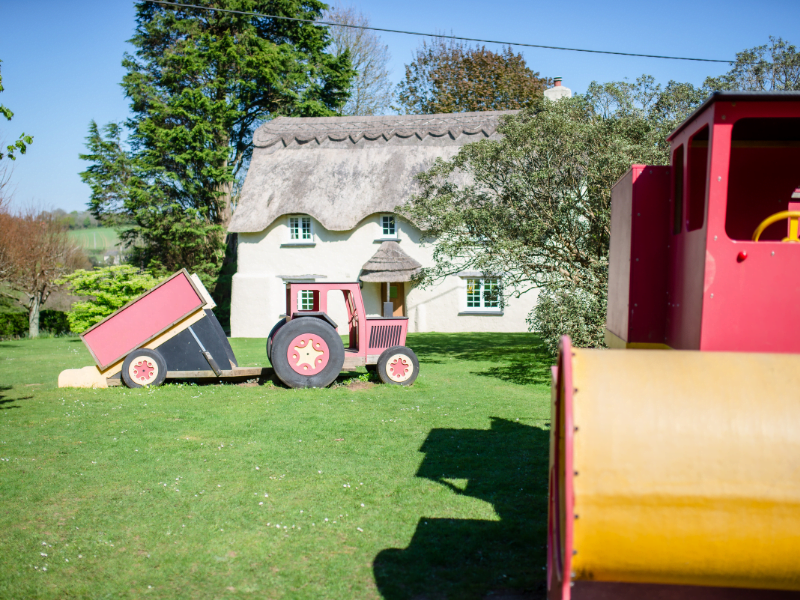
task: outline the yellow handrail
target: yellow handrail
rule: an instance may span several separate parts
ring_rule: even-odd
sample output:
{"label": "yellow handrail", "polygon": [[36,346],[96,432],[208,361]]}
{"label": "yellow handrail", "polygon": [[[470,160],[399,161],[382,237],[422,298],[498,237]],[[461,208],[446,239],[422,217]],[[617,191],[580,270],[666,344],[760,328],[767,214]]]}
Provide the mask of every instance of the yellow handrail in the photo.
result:
{"label": "yellow handrail", "polygon": [[800,218],[800,211],[781,211],[770,216],[761,222],[753,234],[752,239],[754,242],[758,242],[760,236],[767,227],[772,224],[783,219],[789,218],[789,235],[781,240],[784,242],[800,242],[800,237],[798,237],[798,221]]}

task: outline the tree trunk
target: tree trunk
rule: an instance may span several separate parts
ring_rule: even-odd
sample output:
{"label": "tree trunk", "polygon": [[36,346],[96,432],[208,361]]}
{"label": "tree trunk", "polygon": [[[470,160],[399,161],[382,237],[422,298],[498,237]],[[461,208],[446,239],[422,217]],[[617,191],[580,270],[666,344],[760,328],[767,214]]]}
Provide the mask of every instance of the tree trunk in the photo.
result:
{"label": "tree trunk", "polygon": [[218,191],[222,193],[220,200],[220,205],[219,224],[222,225],[226,232],[232,216],[233,186],[233,182],[226,182],[218,185]]}
{"label": "tree trunk", "polygon": [[38,337],[39,333],[40,314],[41,302],[41,294],[37,292],[30,300],[29,309],[29,338],[33,339]]}

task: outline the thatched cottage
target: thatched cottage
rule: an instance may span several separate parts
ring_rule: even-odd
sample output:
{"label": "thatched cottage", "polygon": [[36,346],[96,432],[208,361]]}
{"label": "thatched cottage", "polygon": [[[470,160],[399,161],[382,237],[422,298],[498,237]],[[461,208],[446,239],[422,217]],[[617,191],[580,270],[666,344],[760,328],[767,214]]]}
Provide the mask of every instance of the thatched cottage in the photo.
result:
{"label": "thatched cottage", "polygon": [[[409,331],[469,332],[474,331],[509,332],[527,330],[525,319],[535,300],[533,293],[503,302],[498,293],[503,281],[477,272],[462,272],[429,289],[414,288],[409,281],[420,266],[432,264],[432,246],[420,244],[421,231],[393,211],[416,191],[415,175],[430,166],[437,157],[451,158],[463,144],[497,137],[496,129],[502,112],[362,117],[278,118],[260,127],[254,135],[255,147],[238,206],[228,231],[238,233],[238,273],[234,276],[231,321],[233,337],[265,337],[285,311],[285,282],[360,281],[367,313],[380,314],[383,301],[392,300],[396,316],[409,316]],[[341,325],[346,322],[343,304],[341,313],[332,311],[331,317]],[[340,305],[331,298],[328,306]]]}

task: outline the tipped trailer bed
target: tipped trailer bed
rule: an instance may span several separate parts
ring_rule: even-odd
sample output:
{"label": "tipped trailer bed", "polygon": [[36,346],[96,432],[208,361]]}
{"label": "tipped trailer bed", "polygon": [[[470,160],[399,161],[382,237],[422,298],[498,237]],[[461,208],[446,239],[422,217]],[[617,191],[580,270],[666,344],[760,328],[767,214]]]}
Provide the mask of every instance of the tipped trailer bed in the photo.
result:
{"label": "tipped trailer bed", "polygon": [[106,387],[126,384],[129,388],[161,384],[167,379],[212,379],[258,377],[271,377],[272,369],[260,367],[240,367],[224,332],[212,310],[215,304],[197,275],[190,275],[185,269],[180,271],[84,332],[81,337],[97,366],[61,372],[59,379],[59,387]]}

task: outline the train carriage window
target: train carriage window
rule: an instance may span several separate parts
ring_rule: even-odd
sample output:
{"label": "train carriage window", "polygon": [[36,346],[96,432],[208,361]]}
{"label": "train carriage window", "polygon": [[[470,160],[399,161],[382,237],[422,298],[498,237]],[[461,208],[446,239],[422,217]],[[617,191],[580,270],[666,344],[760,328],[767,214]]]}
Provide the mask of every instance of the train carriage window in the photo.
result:
{"label": "train carriage window", "polygon": [[684,148],[682,144],[673,153],[672,163],[673,183],[672,193],[673,203],[673,234],[678,234],[682,232],[683,218],[683,198]]}
{"label": "train carriage window", "polygon": [[[754,232],[762,221],[775,213],[792,209],[789,204],[797,201],[791,197],[800,184],[800,118],[743,118],[734,123],[732,133],[725,227],[728,237],[737,240],[751,240]],[[763,241],[779,241],[787,235],[788,220],[782,220],[768,227],[759,238]]]}
{"label": "train carriage window", "polygon": [[687,164],[688,172],[688,182],[686,216],[687,231],[693,231],[703,227],[705,215],[707,181],[708,177],[708,163],[709,129],[707,125],[690,139]]}

